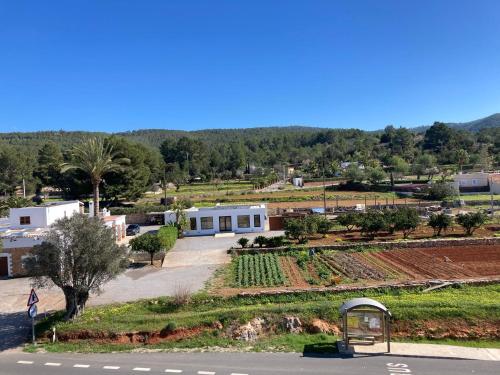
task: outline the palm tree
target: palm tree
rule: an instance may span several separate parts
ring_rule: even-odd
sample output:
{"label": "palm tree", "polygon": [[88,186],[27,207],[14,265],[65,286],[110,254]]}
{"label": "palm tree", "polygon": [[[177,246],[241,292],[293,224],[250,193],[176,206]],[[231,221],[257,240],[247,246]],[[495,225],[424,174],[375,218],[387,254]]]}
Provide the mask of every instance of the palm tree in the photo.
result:
{"label": "palm tree", "polygon": [[108,144],[101,138],[92,138],[74,147],[71,151],[71,161],[67,163],[62,163],[61,170],[62,173],[72,169],[77,169],[81,170],[89,176],[93,188],[94,216],[98,216],[99,210],[99,186],[102,181],[103,177],[106,173],[120,170],[123,164],[128,164],[131,160],[124,158],[118,158],[117,153],[113,151],[112,145]]}

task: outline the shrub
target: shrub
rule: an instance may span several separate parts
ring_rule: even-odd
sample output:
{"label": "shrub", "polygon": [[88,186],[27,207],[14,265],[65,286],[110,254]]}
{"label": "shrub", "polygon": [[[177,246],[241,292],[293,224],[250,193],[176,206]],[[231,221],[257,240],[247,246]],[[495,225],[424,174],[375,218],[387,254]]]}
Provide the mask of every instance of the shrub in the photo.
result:
{"label": "shrub", "polygon": [[267,244],[267,238],[265,236],[261,236],[261,235],[255,238],[253,242],[254,244],[259,246],[261,248]]}
{"label": "shrub", "polygon": [[452,217],[447,215],[443,213],[438,213],[440,214],[431,214],[430,218],[429,219],[428,225],[433,228],[435,235],[440,236],[440,235],[443,230],[445,231],[452,225],[453,221]]}
{"label": "shrub", "polygon": [[485,213],[479,211],[474,213],[459,214],[456,218],[456,222],[464,228],[466,235],[472,235],[474,231],[483,225],[486,221],[487,217]]}
{"label": "shrub", "polygon": [[191,292],[189,287],[180,285],[176,285],[173,296],[173,301],[174,305],[178,306],[182,306],[187,304],[190,302],[191,296]]}
{"label": "shrub", "polygon": [[340,225],[345,226],[348,231],[351,231],[354,227],[359,225],[360,221],[360,213],[354,212],[348,212],[348,213],[340,215],[337,217],[337,221]]}
{"label": "shrub", "polygon": [[178,230],[175,226],[171,225],[167,225],[169,226],[164,226],[159,229],[157,235],[161,244],[162,248],[166,251],[170,250],[175,244],[176,241],[178,237]]}
{"label": "shrub", "polygon": [[170,323],[169,321],[165,327],[165,331],[168,333],[170,333],[176,330],[177,326],[178,325],[174,322],[172,320]]}
{"label": "shrub", "polygon": [[248,245],[249,241],[249,239],[244,237],[243,237],[239,239],[238,239],[237,243],[243,248],[244,248]]}
{"label": "shrub", "polygon": [[275,236],[267,238],[266,239],[266,246],[269,247],[280,247],[284,246],[286,241],[284,236]]}

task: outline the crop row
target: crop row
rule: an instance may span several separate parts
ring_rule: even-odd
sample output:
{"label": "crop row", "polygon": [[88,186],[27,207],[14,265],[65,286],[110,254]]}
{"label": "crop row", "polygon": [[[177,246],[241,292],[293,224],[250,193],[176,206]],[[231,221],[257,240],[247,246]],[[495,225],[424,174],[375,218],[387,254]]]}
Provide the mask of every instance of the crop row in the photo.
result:
{"label": "crop row", "polygon": [[277,254],[259,254],[257,255],[243,255],[238,257],[236,261],[237,262],[235,279],[237,286],[241,287],[260,286],[268,286],[283,285],[286,280]]}

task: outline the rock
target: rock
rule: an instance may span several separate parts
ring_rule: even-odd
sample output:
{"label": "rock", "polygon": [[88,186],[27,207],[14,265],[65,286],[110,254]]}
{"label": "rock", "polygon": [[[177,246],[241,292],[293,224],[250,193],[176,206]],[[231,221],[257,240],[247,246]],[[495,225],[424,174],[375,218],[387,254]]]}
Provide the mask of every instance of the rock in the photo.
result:
{"label": "rock", "polygon": [[212,328],[219,330],[222,330],[223,328],[223,326],[221,322],[220,321],[216,321],[212,323]]}
{"label": "rock", "polygon": [[248,342],[249,341],[255,341],[258,337],[263,331],[265,324],[265,320],[261,318],[254,318],[249,322],[243,325],[239,326],[232,330],[231,336],[235,339]]}
{"label": "rock", "polygon": [[323,320],[319,319],[314,319],[310,325],[309,325],[308,329],[310,333],[323,333],[335,335],[340,335],[340,331],[338,327],[335,325]]}
{"label": "rock", "polygon": [[302,323],[298,317],[289,316],[285,316],[283,319],[283,326],[286,331],[290,333],[300,333],[303,331],[302,327]]}

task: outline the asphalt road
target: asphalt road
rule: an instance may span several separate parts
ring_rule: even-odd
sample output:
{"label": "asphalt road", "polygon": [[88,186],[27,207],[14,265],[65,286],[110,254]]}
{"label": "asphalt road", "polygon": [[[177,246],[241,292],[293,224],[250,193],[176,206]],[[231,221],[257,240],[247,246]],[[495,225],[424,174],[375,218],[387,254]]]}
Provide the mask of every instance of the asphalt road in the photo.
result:
{"label": "asphalt road", "polygon": [[427,358],[390,356],[340,357],[303,356],[303,354],[285,353],[125,353],[84,355],[80,354],[44,354],[10,353],[6,352],[0,355],[0,374],[4,375],[35,374],[39,375],[92,374],[161,374],[234,375],[304,374],[319,375],[333,374],[352,375],[379,374],[383,375],[406,374],[431,375],[458,375],[465,374],[498,375],[500,368],[499,363],[494,361],[484,361],[449,359],[431,359]]}

